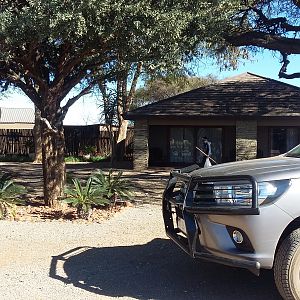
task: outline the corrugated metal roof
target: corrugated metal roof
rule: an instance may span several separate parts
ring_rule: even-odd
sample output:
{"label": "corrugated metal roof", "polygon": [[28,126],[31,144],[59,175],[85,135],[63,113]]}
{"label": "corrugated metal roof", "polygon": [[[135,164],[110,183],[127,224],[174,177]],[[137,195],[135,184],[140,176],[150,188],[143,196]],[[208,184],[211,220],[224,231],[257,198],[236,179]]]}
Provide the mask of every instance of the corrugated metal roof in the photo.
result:
{"label": "corrugated metal roof", "polygon": [[134,120],[139,118],[162,117],[186,117],[190,118],[207,117],[227,117],[246,116],[253,117],[292,116],[300,116],[300,88],[275,80],[267,78],[251,73],[245,73],[238,76],[232,77],[214,84],[203,87],[163,100],[136,109],[126,114],[126,118]]}
{"label": "corrugated metal roof", "polygon": [[35,120],[35,117],[34,110],[30,108],[5,108],[1,107],[0,110],[0,124],[3,123],[25,123],[34,124]]}

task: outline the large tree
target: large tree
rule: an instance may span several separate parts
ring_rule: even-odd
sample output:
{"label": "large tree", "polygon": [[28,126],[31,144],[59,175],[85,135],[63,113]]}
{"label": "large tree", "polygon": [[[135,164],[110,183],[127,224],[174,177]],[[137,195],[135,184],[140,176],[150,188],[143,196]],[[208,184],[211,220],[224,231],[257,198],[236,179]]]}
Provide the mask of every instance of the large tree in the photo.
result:
{"label": "large tree", "polygon": [[[65,175],[63,120],[71,105],[78,99],[92,88],[93,75],[97,70],[99,65],[110,61],[111,54],[106,52],[107,41],[110,37],[106,34],[100,37],[95,31],[96,27],[89,27],[85,22],[89,17],[101,29],[101,25],[95,17],[96,9],[86,5],[82,2],[73,3],[69,1],[29,1],[2,1],[0,11],[0,76],[3,88],[12,85],[22,90],[34,103],[41,113],[42,127],[41,132],[43,160],[44,190],[45,201],[47,205],[54,206],[58,197],[62,195]],[[69,98],[68,96],[74,87],[78,87]]]}
{"label": "large tree", "polygon": [[[163,69],[166,63],[176,65],[181,63],[183,57],[191,57],[199,54],[199,43],[212,34],[207,29],[208,20],[219,26],[228,16],[224,11],[230,14],[230,7],[224,10],[224,4],[220,5],[206,1],[195,0],[177,1],[159,1],[141,0],[137,1],[113,0],[82,0],[78,1],[66,0],[62,1],[52,0],[2,0],[0,6],[0,82],[3,90],[10,86],[21,89],[30,98],[41,113],[42,128],[41,129],[43,157],[44,197],[46,205],[54,206],[62,194],[65,175],[63,121],[70,107],[82,96],[90,92],[96,83],[103,82],[107,79],[112,78],[117,81],[119,90],[125,91],[127,74],[133,67],[137,68],[141,62]],[[120,98],[126,107],[128,102]],[[125,96],[130,98],[130,92]],[[206,48],[211,44],[206,43]]]}
{"label": "large tree", "polygon": [[228,19],[228,23],[220,33],[221,33],[224,40],[220,39],[222,47],[224,45],[224,41],[236,47],[246,47],[247,50],[254,51],[259,48],[280,52],[281,56],[281,66],[278,75],[281,78],[291,79],[296,78],[300,78],[300,72],[288,74],[287,69],[289,62],[288,56],[294,54],[300,54],[300,0],[242,0],[238,1],[234,0],[225,1],[235,6],[236,12]]}

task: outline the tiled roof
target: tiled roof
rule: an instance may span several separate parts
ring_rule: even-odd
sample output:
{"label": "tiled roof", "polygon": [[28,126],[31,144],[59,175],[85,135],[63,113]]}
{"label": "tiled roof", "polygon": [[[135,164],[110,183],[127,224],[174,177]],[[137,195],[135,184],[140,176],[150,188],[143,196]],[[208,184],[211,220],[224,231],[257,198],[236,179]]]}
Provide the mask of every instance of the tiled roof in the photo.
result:
{"label": "tiled roof", "polygon": [[139,118],[158,117],[201,117],[205,116],[210,117],[231,117],[244,116],[255,117],[264,116],[268,117],[273,116],[300,116],[300,88],[275,80],[250,73],[245,73],[238,76],[232,77],[214,84],[203,87],[163,100],[135,109],[127,114],[125,118],[134,120]]}
{"label": "tiled roof", "polygon": [[25,123],[34,124],[35,118],[34,110],[30,108],[2,108],[1,106],[0,111],[0,124],[3,123]]}

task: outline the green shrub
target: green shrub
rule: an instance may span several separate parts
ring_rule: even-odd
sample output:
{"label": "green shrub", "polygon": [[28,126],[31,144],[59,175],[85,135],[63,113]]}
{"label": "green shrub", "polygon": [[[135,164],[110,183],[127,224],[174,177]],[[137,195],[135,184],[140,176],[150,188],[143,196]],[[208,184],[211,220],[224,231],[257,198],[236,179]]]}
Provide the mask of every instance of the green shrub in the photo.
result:
{"label": "green shrub", "polygon": [[91,156],[88,158],[87,158],[80,156],[69,156],[65,157],[65,162],[98,162],[102,161],[107,160],[107,157],[105,156]]}
{"label": "green shrub", "polygon": [[100,170],[92,176],[93,181],[92,182],[93,186],[100,191],[104,198],[110,201],[111,204],[115,204],[119,200],[123,201],[128,200],[132,197],[133,193],[132,194],[131,188],[128,181],[121,178],[124,172],[119,171],[117,175],[114,175],[112,170],[110,169],[107,175],[104,174],[102,170]]}
{"label": "green shrub", "polygon": [[10,175],[6,173],[0,175],[0,219],[2,219],[6,217],[10,214],[12,214],[14,218],[15,217],[15,213],[16,205],[24,203],[24,201],[18,197],[22,194],[25,193],[26,189],[23,186],[15,184],[12,179],[11,175]]}
{"label": "green shrub", "polygon": [[92,155],[96,153],[97,149],[97,147],[95,146],[90,145],[86,145],[83,150],[83,154],[86,155],[90,155],[88,154]]}
{"label": "green shrub", "polygon": [[65,162],[81,162],[85,161],[82,157],[74,156],[66,156],[65,158]]}
{"label": "green shrub", "polygon": [[86,218],[86,219],[90,216],[91,210],[92,205],[99,205],[103,206],[109,204],[109,201],[102,196],[100,189],[94,187],[92,184],[93,179],[89,178],[84,187],[78,179],[72,179],[73,184],[73,188],[69,188],[65,190],[66,197],[63,201],[74,206],[77,210],[77,215],[82,218]]}
{"label": "green shrub", "polygon": [[88,159],[87,160],[87,161],[94,162],[98,162],[106,160],[108,158],[105,156],[92,156]]}

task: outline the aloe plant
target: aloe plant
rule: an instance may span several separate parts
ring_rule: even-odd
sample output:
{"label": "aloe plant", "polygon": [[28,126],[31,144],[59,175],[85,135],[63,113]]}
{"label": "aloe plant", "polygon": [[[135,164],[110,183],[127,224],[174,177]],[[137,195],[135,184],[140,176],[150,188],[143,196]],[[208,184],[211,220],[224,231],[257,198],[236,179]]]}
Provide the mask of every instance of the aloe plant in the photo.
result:
{"label": "aloe plant", "polygon": [[100,190],[95,188],[92,183],[93,179],[89,178],[84,186],[78,179],[72,179],[73,183],[73,188],[67,188],[65,191],[66,197],[63,202],[73,205],[77,210],[77,215],[80,217],[87,218],[90,216],[91,208],[93,204],[97,205],[101,205],[103,206],[109,204],[109,201],[102,196]]}
{"label": "aloe plant", "polygon": [[24,202],[23,200],[18,197],[26,191],[26,190],[23,186],[15,184],[12,179],[11,175],[7,174],[9,173],[5,173],[1,175],[0,180],[0,219],[6,217],[11,213],[14,217],[15,215],[15,209],[17,204],[20,204]]}
{"label": "aloe plant", "polygon": [[107,175],[104,174],[102,170],[100,170],[92,176],[93,181],[92,182],[93,186],[103,195],[103,197],[110,201],[111,204],[115,204],[117,200],[129,200],[133,194],[129,182],[125,179],[122,178],[123,173],[120,170],[117,175],[114,175],[112,170],[110,169]]}

